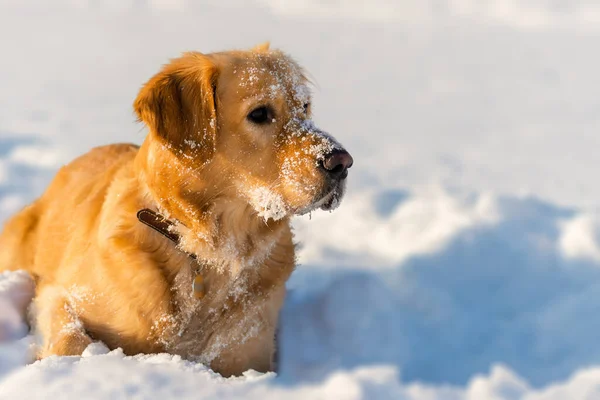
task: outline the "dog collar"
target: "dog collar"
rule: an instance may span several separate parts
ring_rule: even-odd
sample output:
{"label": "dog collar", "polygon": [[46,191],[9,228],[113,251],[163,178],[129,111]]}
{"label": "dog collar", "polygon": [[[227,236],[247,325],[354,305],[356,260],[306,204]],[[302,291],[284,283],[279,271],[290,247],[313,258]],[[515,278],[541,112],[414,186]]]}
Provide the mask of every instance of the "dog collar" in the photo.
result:
{"label": "dog collar", "polygon": [[[160,214],[152,210],[146,208],[138,211],[137,216],[138,220],[170,240],[177,246],[179,246],[181,239],[180,235],[174,230],[176,223],[166,218]],[[196,270],[192,285],[193,296],[200,301],[205,295],[205,285],[203,276]],[[188,256],[197,262],[197,255],[185,252]]]}

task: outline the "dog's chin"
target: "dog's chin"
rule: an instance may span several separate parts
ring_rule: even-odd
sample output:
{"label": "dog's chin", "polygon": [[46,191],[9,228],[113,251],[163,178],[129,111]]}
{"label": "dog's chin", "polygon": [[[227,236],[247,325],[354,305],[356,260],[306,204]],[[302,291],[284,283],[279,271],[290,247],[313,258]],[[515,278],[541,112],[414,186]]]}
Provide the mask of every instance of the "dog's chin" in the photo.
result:
{"label": "dog's chin", "polygon": [[339,190],[335,190],[329,193],[324,199],[322,203],[319,208],[325,211],[332,211],[338,207],[341,202],[344,193],[343,189]]}
{"label": "dog's chin", "polygon": [[319,198],[319,199],[308,206],[295,212],[296,215],[303,215],[313,211],[319,209],[326,211],[332,211],[336,209],[340,204],[342,199],[345,192],[345,180],[341,180],[343,181],[338,182],[335,186],[324,195]]}

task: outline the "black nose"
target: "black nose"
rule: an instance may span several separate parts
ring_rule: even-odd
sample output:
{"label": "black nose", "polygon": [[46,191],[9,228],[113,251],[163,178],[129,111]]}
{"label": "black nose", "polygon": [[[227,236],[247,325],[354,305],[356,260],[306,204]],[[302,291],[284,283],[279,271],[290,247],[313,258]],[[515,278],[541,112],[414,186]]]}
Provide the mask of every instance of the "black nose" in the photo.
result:
{"label": "black nose", "polygon": [[343,150],[334,150],[334,151],[326,155],[323,160],[322,163],[323,168],[332,176],[335,178],[342,179],[346,178],[348,174],[348,169],[352,166],[353,162],[353,158],[347,151]]}

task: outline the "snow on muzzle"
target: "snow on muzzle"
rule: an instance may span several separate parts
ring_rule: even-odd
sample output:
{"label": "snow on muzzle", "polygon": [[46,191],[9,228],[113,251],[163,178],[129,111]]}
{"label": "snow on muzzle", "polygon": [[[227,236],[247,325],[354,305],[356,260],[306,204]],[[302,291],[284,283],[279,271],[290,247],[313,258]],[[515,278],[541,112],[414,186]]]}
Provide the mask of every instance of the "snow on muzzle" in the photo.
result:
{"label": "snow on muzzle", "polygon": [[338,206],[345,190],[346,179],[348,175],[348,170],[353,164],[353,158],[345,148],[336,140],[332,136],[316,127],[310,119],[300,120],[296,118],[288,128],[288,142],[289,146],[286,151],[288,155],[283,167],[284,177],[288,184],[296,186],[299,197],[307,197],[302,207],[296,207],[295,214],[303,214],[319,208],[326,210],[332,210]]}

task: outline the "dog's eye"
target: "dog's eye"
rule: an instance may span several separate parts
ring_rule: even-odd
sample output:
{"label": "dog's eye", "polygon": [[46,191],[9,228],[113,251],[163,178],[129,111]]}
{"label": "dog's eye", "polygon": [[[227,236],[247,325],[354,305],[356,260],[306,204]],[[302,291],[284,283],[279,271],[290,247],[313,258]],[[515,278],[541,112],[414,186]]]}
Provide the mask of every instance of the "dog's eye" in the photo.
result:
{"label": "dog's eye", "polygon": [[267,107],[263,106],[255,109],[248,114],[248,119],[253,122],[257,124],[262,124],[266,123],[272,119],[273,118],[269,115],[270,113]]}
{"label": "dog's eye", "polygon": [[306,115],[308,112],[308,110],[310,105],[309,103],[305,103],[303,106],[304,112]]}

